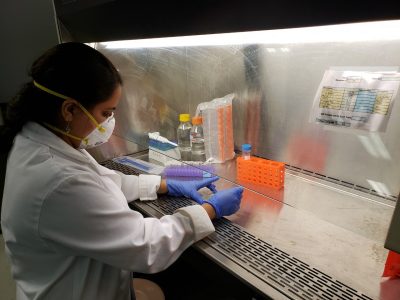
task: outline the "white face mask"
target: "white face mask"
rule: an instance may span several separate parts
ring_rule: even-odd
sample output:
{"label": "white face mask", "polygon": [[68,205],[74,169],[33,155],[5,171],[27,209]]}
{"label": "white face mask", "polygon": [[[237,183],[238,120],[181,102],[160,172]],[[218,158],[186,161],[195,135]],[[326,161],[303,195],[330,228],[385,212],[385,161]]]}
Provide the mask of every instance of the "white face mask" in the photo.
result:
{"label": "white face mask", "polygon": [[115,125],[115,121],[114,114],[113,114],[98,126],[88,135],[84,138],[82,140],[78,148],[81,149],[87,149],[95,147],[100,145],[108,141],[113,132]]}
{"label": "white face mask", "polygon": [[[104,121],[100,125],[96,120],[79,102],[77,103],[82,110],[96,127],[90,134],[83,138],[77,137],[67,132],[46,123],[44,123],[46,126],[58,132],[76,140],[80,140],[81,142],[78,148],[81,149],[87,149],[95,147],[100,145],[108,141],[113,132],[115,126],[115,122],[114,113]],[[65,99],[69,99],[70,97],[64,95],[56,92],[41,85],[35,81],[32,83],[38,88],[48,93],[60,98]]]}

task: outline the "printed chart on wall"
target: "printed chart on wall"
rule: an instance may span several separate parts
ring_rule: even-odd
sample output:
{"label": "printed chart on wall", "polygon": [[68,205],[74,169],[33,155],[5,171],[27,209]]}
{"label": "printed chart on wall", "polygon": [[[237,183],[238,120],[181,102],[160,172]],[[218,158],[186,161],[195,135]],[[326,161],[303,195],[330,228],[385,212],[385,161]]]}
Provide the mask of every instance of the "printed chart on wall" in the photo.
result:
{"label": "printed chart on wall", "polygon": [[333,70],[327,70],[324,75],[315,97],[310,117],[310,122],[315,122],[324,125],[331,125],[346,128],[360,129],[370,131],[385,131],[390,115],[391,110],[398,91],[400,80],[400,73],[396,72],[339,71]]}

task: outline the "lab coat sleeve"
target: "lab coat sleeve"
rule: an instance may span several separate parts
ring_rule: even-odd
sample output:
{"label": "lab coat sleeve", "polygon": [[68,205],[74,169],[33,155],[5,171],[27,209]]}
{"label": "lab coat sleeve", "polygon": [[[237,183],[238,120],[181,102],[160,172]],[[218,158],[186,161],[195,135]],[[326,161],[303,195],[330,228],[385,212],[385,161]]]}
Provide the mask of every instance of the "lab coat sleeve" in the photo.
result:
{"label": "lab coat sleeve", "polygon": [[157,199],[157,192],[160,186],[161,177],[156,175],[142,175],[137,176],[133,175],[126,175],[120,172],[116,172],[121,178],[121,188],[128,202],[130,202],[134,200],[139,199],[143,201],[149,200],[153,200]]}
{"label": "lab coat sleeve", "polygon": [[86,256],[120,268],[143,273],[159,272],[174,262],[184,250],[195,242],[214,231],[214,228],[205,210],[199,205],[186,207],[178,210],[172,215],[168,215],[159,219],[153,218],[145,218],[139,213],[129,209],[125,198],[118,186],[106,188],[89,175],[72,176],[64,181],[46,197],[41,209],[38,230],[43,242],[55,251],[72,256]]}

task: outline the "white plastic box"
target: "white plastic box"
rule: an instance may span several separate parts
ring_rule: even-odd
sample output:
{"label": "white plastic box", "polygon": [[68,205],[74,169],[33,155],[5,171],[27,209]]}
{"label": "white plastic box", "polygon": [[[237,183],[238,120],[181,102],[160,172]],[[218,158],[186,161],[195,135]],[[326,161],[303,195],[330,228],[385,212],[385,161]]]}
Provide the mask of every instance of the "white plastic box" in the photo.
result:
{"label": "white plastic box", "polygon": [[151,159],[161,163],[165,165],[169,162],[177,160],[181,158],[180,152],[177,144],[170,141],[164,137],[159,134],[159,132],[152,132],[148,134],[149,136],[149,159]]}

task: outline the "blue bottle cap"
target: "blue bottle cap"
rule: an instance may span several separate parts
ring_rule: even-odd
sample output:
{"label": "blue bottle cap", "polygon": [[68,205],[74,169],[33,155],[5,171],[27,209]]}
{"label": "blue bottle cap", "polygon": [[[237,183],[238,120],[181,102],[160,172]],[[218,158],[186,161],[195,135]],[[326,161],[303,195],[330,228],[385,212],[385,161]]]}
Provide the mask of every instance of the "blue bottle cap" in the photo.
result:
{"label": "blue bottle cap", "polygon": [[251,144],[242,144],[242,151],[250,151],[251,149]]}

